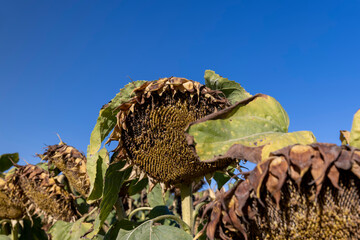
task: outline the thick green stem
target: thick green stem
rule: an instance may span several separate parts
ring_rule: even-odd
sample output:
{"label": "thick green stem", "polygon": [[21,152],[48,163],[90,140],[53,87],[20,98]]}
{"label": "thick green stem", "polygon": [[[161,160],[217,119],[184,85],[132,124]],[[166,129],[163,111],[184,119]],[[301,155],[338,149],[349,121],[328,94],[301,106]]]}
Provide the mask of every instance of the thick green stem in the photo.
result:
{"label": "thick green stem", "polygon": [[192,191],[192,184],[187,185],[183,184],[180,187],[181,193],[182,219],[191,229],[191,234],[193,231],[193,210]]}

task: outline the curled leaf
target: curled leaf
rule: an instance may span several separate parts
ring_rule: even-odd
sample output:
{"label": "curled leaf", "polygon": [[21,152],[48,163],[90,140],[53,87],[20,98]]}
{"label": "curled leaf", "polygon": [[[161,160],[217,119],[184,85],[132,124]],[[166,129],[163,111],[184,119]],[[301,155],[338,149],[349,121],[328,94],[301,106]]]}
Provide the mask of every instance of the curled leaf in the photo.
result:
{"label": "curled leaf", "polygon": [[354,147],[360,148],[360,108],[355,114],[353,120],[351,132],[350,136],[349,145],[353,146]]}
{"label": "curled leaf", "polygon": [[228,100],[233,104],[237,102],[245,99],[251,96],[240,84],[234,81],[232,81],[222,77],[211,70],[206,70],[204,75],[206,86],[213,90],[218,90],[222,91]]}
{"label": "curled leaf", "polygon": [[11,154],[6,154],[0,155],[0,173],[5,171],[12,167],[15,162],[16,164],[19,160],[19,154],[17,153],[13,153]]}
{"label": "curled leaf", "polygon": [[345,130],[340,130],[340,140],[342,144],[342,145],[346,145],[349,144],[350,140],[350,132]]}

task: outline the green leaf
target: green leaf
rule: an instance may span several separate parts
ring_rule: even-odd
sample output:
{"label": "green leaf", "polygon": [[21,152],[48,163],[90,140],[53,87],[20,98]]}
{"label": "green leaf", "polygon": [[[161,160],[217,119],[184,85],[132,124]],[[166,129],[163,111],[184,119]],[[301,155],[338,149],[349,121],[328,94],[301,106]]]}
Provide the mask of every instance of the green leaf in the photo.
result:
{"label": "green leaf", "polygon": [[269,96],[261,94],[258,94],[250,98],[244,100],[228,108],[211,115],[204,119],[201,119],[191,124],[187,131],[190,135],[194,137],[193,141],[188,144],[195,145],[195,149],[201,161],[212,161],[216,158],[227,157],[239,158],[244,150],[244,146],[248,148],[257,148],[258,158],[252,160],[256,162],[267,157],[270,152],[285,146],[298,143],[303,144],[309,144],[316,141],[312,133],[305,131],[293,133],[287,133],[289,124],[289,119],[287,113],[275,99]]}
{"label": "green leaf", "polygon": [[230,176],[224,173],[220,172],[215,172],[213,177],[216,182],[217,182],[218,190],[220,190],[226,182],[228,182],[231,178]]}
{"label": "green leaf", "polygon": [[19,154],[17,153],[13,153],[9,154],[6,154],[0,155],[0,172],[3,172],[7,170],[13,166],[13,162],[16,163],[19,161]]}
{"label": "green leaf", "polygon": [[204,75],[205,81],[206,86],[212,89],[213,90],[218,90],[222,91],[231,104],[233,104],[240,101],[245,99],[251,96],[240,84],[234,81],[232,81],[222,77],[211,70],[206,70]]}
{"label": "green leaf", "polygon": [[360,108],[355,114],[353,120],[352,127],[350,135],[350,139],[349,144],[350,145],[357,148],[360,148]]}
{"label": "green leaf", "polygon": [[11,240],[11,238],[5,235],[0,235],[0,240]]}
{"label": "green leaf", "polygon": [[88,199],[87,199],[90,204],[91,200],[96,200],[102,197],[103,183],[103,179],[107,166],[108,160],[108,156],[107,152],[105,148],[99,151],[101,144],[107,136],[116,125],[116,116],[119,111],[117,108],[122,104],[130,100],[134,95],[133,90],[138,87],[142,85],[145,81],[137,81],[128,84],[107,104],[100,110],[99,116],[96,124],[91,134],[90,140],[90,144],[87,150],[87,169],[90,181],[91,186],[90,193]]}
{"label": "green leaf", "polygon": [[90,183],[90,193],[87,199],[88,203],[91,203],[92,200],[96,200],[100,198],[101,198],[103,190],[103,185],[105,173],[108,166],[109,158],[108,151],[104,148],[98,152],[91,156],[87,160],[87,172],[89,177]]}
{"label": "green leaf", "polygon": [[165,204],[165,205],[169,207],[172,206],[175,198],[175,195],[170,193],[170,191],[166,191],[164,198]]}
{"label": "green leaf", "polygon": [[132,180],[128,191],[129,196],[132,196],[142,191],[148,184],[148,178],[143,178],[142,180],[136,179]]}
{"label": "green leaf", "polygon": [[156,184],[156,185],[148,195],[147,194],[149,205],[153,208],[157,206],[164,205],[166,205],[165,204],[164,200],[162,196],[162,192],[160,184]]}
{"label": "green leaf", "polygon": [[128,84],[123,88],[120,91],[113,99],[100,110],[98,119],[94,128],[91,134],[90,140],[90,144],[88,148],[88,155],[92,155],[96,153],[101,147],[101,143],[103,142],[106,137],[116,125],[116,115],[119,111],[117,107],[126,102],[130,100],[134,95],[133,90],[138,87],[142,85],[145,81],[136,81]]}
{"label": "green leaf", "polygon": [[96,235],[90,240],[103,240],[106,238],[102,235]]}
{"label": "green leaf", "polygon": [[161,205],[154,207],[149,213],[149,217],[150,219],[163,215],[173,215],[172,211],[171,213],[167,206],[164,205],[160,206]]}
{"label": "green leaf", "polygon": [[126,230],[128,231],[133,229],[137,226],[134,222],[124,219],[120,221],[118,221],[114,224],[113,224],[109,230],[105,235],[105,236],[104,240],[111,240],[116,239],[120,230],[120,229]]}
{"label": "green leaf", "polygon": [[120,161],[110,165],[106,172],[105,178],[105,182],[103,198],[100,205],[100,214],[99,218],[100,220],[100,224],[96,230],[98,230],[102,225],[112,210],[114,205],[118,198],[118,194],[123,183],[125,179],[129,177],[132,168],[128,168],[123,171],[119,171],[125,166],[126,161]]}
{"label": "green leaf", "polygon": [[44,230],[42,229],[43,225],[41,222],[41,219],[37,217],[33,217],[31,221],[28,219],[24,219],[23,222],[23,227],[20,235],[19,240],[30,240],[28,239],[35,240],[48,240],[48,237]]}
{"label": "green leaf", "polygon": [[50,231],[49,231],[52,236],[52,240],[78,240],[83,236],[90,230],[93,225],[90,223],[83,222],[85,218],[80,218],[80,219],[73,223],[66,222],[62,221],[58,221],[51,227]]}
{"label": "green leaf", "polygon": [[[157,206],[152,209],[149,213],[149,218],[151,219],[164,215],[174,215],[169,209],[168,207],[164,205],[165,206]],[[175,226],[180,226],[174,220],[170,219],[164,219],[157,222],[161,223],[162,225]]]}
{"label": "green leaf", "polygon": [[144,240],[148,239],[155,240],[162,240],[166,239],[179,240],[192,240],[192,236],[187,233],[183,230],[175,227],[161,225],[159,226],[152,226],[153,222],[153,221],[150,220],[142,224],[133,230],[129,231],[128,231],[121,229],[120,230],[116,240]]}

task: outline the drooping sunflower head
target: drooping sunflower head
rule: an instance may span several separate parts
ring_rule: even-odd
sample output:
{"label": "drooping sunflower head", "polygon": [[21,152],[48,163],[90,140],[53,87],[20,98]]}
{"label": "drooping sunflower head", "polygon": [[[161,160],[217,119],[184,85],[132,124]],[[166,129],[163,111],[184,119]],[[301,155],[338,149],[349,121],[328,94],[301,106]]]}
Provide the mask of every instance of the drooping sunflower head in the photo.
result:
{"label": "drooping sunflower head", "polygon": [[109,140],[117,140],[119,144],[116,150],[124,154],[130,159],[131,163],[147,173],[153,179],[166,184],[189,183],[195,178],[225,167],[232,161],[230,159],[221,162],[209,163],[200,162],[187,143],[184,131],[189,123],[228,106],[228,101],[217,92],[213,91],[197,82],[183,78],[171,77],[145,83],[133,91],[137,94],[133,99],[119,106],[120,111],[117,116],[117,124]]}
{"label": "drooping sunflower head", "polygon": [[318,143],[310,145],[298,145],[290,146],[273,153],[271,157],[257,166],[247,177],[244,181],[237,185],[227,193],[219,196],[217,200],[208,205],[205,214],[208,218],[207,234],[210,240],[218,237],[222,239],[299,239],[360,239],[360,150],[346,146],[338,146],[331,144]]}
{"label": "drooping sunflower head", "polygon": [[70,185],[82,196],[86,197],[89,191],[90,187],[90,183],[86,167],[87,160],[85,156],[80,151],[73,147],[68,145],[61,141],[59,144],[48,146],[47,149],[43,155],[37,155],[43,160],[48,161],[56,166],[65,176],[68,180]]}
{"label": "drooping sunflower head", "polygon": [[0,178],[0,219],[19,219],[23,217],[25,211],[22,205],[22,204],[17,203],[12,201],[8,194],[6,190],[6,182],[4,179]]}
{"label": "drooping sunflower head", "polygon": [[8,177],[7,184],[7,190],[11,199],[17,203],[21,204],[26,208],[28,213],[40,215],[44,216],[43,222],[52,223],[57,220],[61,220],[69,222],[77,220],[78,214],[76,210],[75,198],[64,189],[54,178],[50,177],[48,172],[41,168],[35,165],[28,164],[24,166],[17,166],[15,172]]}

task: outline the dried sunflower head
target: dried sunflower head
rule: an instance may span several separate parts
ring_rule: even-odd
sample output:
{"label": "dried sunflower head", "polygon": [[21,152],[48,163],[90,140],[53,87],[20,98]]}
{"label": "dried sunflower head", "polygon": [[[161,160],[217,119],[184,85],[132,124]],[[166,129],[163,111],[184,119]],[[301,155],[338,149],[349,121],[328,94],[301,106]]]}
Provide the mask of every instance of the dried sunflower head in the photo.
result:
{"label": "dried sunflower head", "polygon": [[75,147],[69,146],[65,143],[61,141],[59,144],[55,145],[48,146],[47,149],[43,155],[37,155],[44,160],[46,160],[55,165],[65,176],[68,180],[70,185],[80,194],[85,197],[87,197],[90,187],[89,178],[87,174],[86,165],[87,160],[85,156],[79,151]]}
{"label": "dried sunflower head", "polygon": [[323,144],[319,143],[307,146],[301,145],[290,146],[273,153],[271,157],[257,166],[244,180],[227,193],[218,196],[216,201],[208,205],[205,213],[208,217],[207,235],[211,239],[218,237],[222,239],[360,239],[360,150],[346,146],[338,146],[331,144]]}
{"label": "dried sunflower head", "polygon": [[12,201],[10,197],[9,198],[8,193],[6,189],[6,182],[4,179],[0,178],[0,219],[19,219],[23,217],[25,211],[22,205],[22,204],[17,203]]}
{"label": "dried sunflower head", "polygon": [[231,163],[231,159],[210,163],[200,162],[187,143],[184,131],[188,124],[211,113],[224,108],[229,105],[227,100],[221,97],[218,92],[213,91],[197,82],[183,78],[171,77],[145,83],[133,91],[137,94],[133,99],[119,106],[120,111],[117,116],[117,124],[109,140],[117,140],[119,144],[115,151],[119,152],[126,156],[130,160],[131,164],[137,166],[154,180],[167,184],[190,183],[196,178],[225,167]]}
{"label": "dried sunflower head", "polygon": [[50,177],[48,172],[37,166],[29,164],[24,166],[17,166],[17,168],[13,174],[9,176],[7,190],[9,193],[9,197],[23,204],[29,213],[33,214],[42,215],[44,216],[44,222],[51,223],[57,220],[61,220],[70,222],[76,220],[77,216],[77,213],[75,205],[75,198],[65,190],[63,188],[54,178]]}

